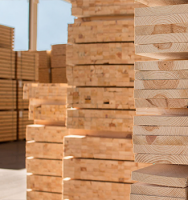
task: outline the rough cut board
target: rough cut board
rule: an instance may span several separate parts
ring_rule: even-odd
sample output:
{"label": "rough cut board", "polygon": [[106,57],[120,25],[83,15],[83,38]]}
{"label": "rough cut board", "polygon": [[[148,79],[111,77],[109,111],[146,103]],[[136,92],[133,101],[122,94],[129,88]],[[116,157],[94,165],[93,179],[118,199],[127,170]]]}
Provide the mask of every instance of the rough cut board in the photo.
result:
{"label": "rough cut board", "polygon": [[140,195],[155,196],[155,198],[159,198],[159,199],[163,197],[179,198],[182,200],[187,199],[187,186],[186,188],[170,187],[155,185],[143,183],[135,183],[131,185],[131,194]]}
{"label": "rough cut board", "polygon": [[66,74],[68,82],[69,85],[78,86],[110,86],[133,87],[134,85],[134,65],[88,65],[86,66],[67,66],[66,69]]}
{"label": "rough cut board", "polygon": [[134,19],[135,18],[132,17],[118,20],[111,20],[105,21],[107,20],[96,21],[92,21],[80,22],[75,20],[75,24],[69,24],[68,27],[68,42],[71,43],[81,43],[102,42],[115,42],[134,41]]}
{"label": "rough cut board", "polygon": [[64,102],[66,102],[67,92],[67,84],[45,84],[36,83],[32,84],[25,84],[23,90],[23,98],[26,99],[34,98],[35,99],[46,99],[61,100]]}
{"label": "rough cut board", "polygon": [[94,200],[99,200],[103,199],[114,200],[129,200],[130,188],[130,184],[118,183],[107,182],[91,181],[71,180],[67,181],[64,181],[63,186],[63,199],[76,199],[76,198],[84,200],[89,200],[87,199]]}
{"label": "rough cut board", "polygon": [[13,50],[14,46],[14,28],[6,26],[0,25],[0,48],[4,48]]}
{"label": "rough cut board", "polygon": [[140,56],[135,55],[134,44],[132,43],[99,43],[97,44],[81,44],[67,45],[66,59],[67,65],[71,65],[96,64],[132,64],[136,61],[146,60],[147,59]]}
{"label": "rough cut board", "polygon": [[39,175],[56,176],[62,177],[63,167],[63,165],[62,160],[51,160],[43,159],[27,158],[26,161],[26,165],[27,173],[30,173]]}
{"label": "rough cut board", "polygon": [[0,80],[0,110],[11,110],[16,109],[16,81],[14,80],[2,80],[4,79]]}
{"label": "rough cut board", "polygon": [[134,89],[132,88],[93,88],[95,87],[89,88],[85,88],[81,87],[83,88],[69,88],[67,92],[67,99],[68,107],[81,108],[89,108],[118,109],[134,109],[134,96],[133,98]]}
{"label": "rough cut board", "polygon": [[70,128],[92,130],[121,131],[130,133],[132,132],[133,124],[133,116],[135,115],[135,111],[127,111],[121,110],[123,111],[113,110],[82,110],[68,109],[67,112],[67,127]]}
{"label": "rough cut board", "polygon": [[144,195],[130,194],[130,200],[185,200],[188,198],[176,198],[166,197],[152,196]]}
{"label": "rough cut board", "polygon": [[15,52],[14,52],[10,49],[0,48],[0,68],[1,72],[0,74],[0,78],[4,78],[15,79],[16,76],[15,71],[16,71],[15,68]]}
{"label": "rough cut board", "polygon": [[154,135],[159,135],[176,136],[185,136],[187,135],[188,127],[180,127],[164,126],[153,126],[151,125],[147,126],[143,125],[145,126],[134,126],[133,130],[133,134],[136,135],[149,135],[147,136]]}
{"label": "rough cut board", "polygon": [[138,2],[144,4],[148,6],[154,7],[155,6],[159,6],[174,5],[183,4],[187,4],[187,0],[135,0],[135,2]]}
{"label": "rough cut board", "polygon": [[28,125],[26,131],[26,139],[27,141],[44,142],[62,143],[63,143],[64,137],[64,136],[68,135],[68,131],[66,127],[57,126],[53,126],[37,125]]}
{"label": "rough cut board", "polygon": [[26,146],[26,157],[30,157],[48,159],[63,159],[63,144],[61,143],[49,143],[41,142],[27,141]]}
{"label": "rough cut board", "polygon": [[187,184],[188,174],[188,166],[184,165],[174,165],[163,164],[159,165],[154,165],[141,169],[132,172],[132,179],[135,181],[143,182],[145,183],[158,185],[162,186],[177,187],[184,188],[188,186]]}
{"label": "rough cut board", "polygon": [[27,175],[27,188],[35,191],[46,192],[62,193],[63,181],[62,177],[45,176],[33,175]]}
{"label": "rough cut board", "polygon": [[135,162],[148,163],[162,164],[166,164],[183,165],[188,165],[188,156],[186,155],[174,155],[170,154],[166,155],[158,154],[136,154],[135,157]]}
{"label": "rough cut board", "polygon": [[58,68],[66,67],[66,55],[59,55],[55,56],[57,55],[52,55],[51,58],[51,67],[53,68],[57,68],[60,67]]}
{"label": "rough cut board", "polygon": [[16,53],[17,55],[17,72],[16,77],[19,79],[26,80],[30,80],[37,81],[38,79],[39,60],[39,55],[35,52],[29,51],[20,51]]}
{"label": "rough cut board", "polygon": [[39,83],[50,83],[51,81],[51,69],[47,68],[42,68],[40,69],[39,70]]}
{"label": "rough cut board", "polygon": [[52,45],[51,47],[52,51],[51,49],[51,55],[54,56],[61,56],[66,55],[66,48],[67,44],[58,44],[56,45]]}
{"label": "rough cut board", "polygon": [[68,157],[64,157],[63,164],[64,162],[63,171],[63,176],[64,178],[68,178],[82,180],[91,180],[100,181],[117,182],[132,183],[131,176],[131,172],[140,168],[145,167],[148,165],[146,164],[136,163],[129,161],[117,161],[113,160],[83,159],[77,159]]}
{"label": "rough cut board", "polygon": [[27,200],[34,200],[38,199],[43,200],[62,200],[62,195],[61,193],[57,194],[59,193],[55,193],[41,192],[35,191],[29,190],[31,191],[27,191]]}
{"label": "rough cut board", "polygon": [[64,141],[64,156],[72,156],[78,158],[89,158],[102,159],[123,160],[134,160],[132,140],[130,139],[125,139],[107,138],[95,137],[79,136],[75,136],[71,135],[73,136],[65,136]]}
{"label": "rough cut board", "polygon": [[63,68],[58,67],[56,68],[52,68],[51,71],[52,83],[67,83],[67,82],[66,67],[61,67]]}

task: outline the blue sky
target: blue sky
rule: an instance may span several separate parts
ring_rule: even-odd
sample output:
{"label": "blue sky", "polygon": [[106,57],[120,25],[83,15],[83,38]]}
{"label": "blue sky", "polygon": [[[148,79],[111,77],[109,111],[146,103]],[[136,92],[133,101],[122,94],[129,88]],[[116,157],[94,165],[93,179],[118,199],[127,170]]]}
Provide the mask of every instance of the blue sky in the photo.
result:
{"label": "blue sky", "polygon": [[[58,44],[67,43],[67,27],[69,23],[73,23],[74,18],[71,14],[71,4],[68,3],[61,0],[39,0],[38,9],[38,33],[37,50],[49,50],[53,44]],[[15,28],[15,50],[28,50],[28,0],[0,0],[0,24],[10,26]]]}

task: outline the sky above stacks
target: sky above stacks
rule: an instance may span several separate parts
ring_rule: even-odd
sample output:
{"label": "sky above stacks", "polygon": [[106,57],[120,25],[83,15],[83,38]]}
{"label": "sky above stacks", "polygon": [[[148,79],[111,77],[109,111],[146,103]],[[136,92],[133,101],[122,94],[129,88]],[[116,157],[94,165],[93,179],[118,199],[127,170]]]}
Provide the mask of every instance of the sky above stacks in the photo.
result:
{"label": "sky above stacks", "polygon": [[[74,18],[71,14],[71,4],[68,3],[61,0],[39,0],[38,9],[38,33],[37,50],[47,50],[51,49],[51,45],[56,44],[60,44],[67,43],[67,32],[68,24],[73,23]],[[14,43],[15,50],[28,50],[28,0],[0,0],[0,24],[16,28],[15,29],[15,45]]]}

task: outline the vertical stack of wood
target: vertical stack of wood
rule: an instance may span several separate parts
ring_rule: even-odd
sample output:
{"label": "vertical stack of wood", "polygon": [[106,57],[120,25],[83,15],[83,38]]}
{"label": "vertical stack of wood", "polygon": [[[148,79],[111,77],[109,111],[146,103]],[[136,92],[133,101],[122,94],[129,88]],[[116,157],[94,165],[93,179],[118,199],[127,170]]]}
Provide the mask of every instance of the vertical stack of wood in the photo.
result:
{"label": "vertical stack of wood", "polygon": [[56,45],[52,45],[51,56],[51,69],[52,83],[67,83],[66,70],[66,44],[60,44]]}
{"label": "vertical stack of wood", "polygon": [[14,28],[7,27],[2,25],[0,25],[0,126],[1,124],[0,131],[0,142],[16,140],[17,138],[17,123],[16,102],[16,90],[15,69],[15,52],[13,51],[14,43]]}
{"label": "vertical stack of wood", "polygon": [[39,83],[51,83],[51,57],[50,59],[51,55],[51,51],[37,51],[37,52],[39,56]]}
{"label": "vertical stack of wood", "polygon": [[17,92],[17,98],[18,96],[17,104],[17,108],[18,128],[18,139],[25,139],[26,133],[26,125],[34,123],[32,121],[28,119],[28,111],[29,101],[24,99],[23,98],[23,86],[25,83],[29,83],[38,81],[39,63],[39,57],[37,53],[36,52],[28,51],[19,51],[21,52],[16,52],[16,66]]}
{"label": "vertical stack of wood", "polygon": [[139,170],[134,171],[132,175],[132,180],[141,182],[132,185],[131,192],[131,200],[142,199],[148,200],[151,199],[187,199],[188,152],[187,150],[188,138],[188,112],[187,108],[188,100],[188,78],[187,74],[188,68],[188,39],[187,35],[188,11],[188,6],[187,1],[181,0],[168,1],[164,0],[155,1],[153,0],[136,0],[152,7],[142,8],[135,9],[135,45],[137,54],[157,59],[161,59],[160,61],[140,62],[136,62],[135,67],[135,100],[137,115],[134,119],[134,130],[133,141],[134,145],[135,161],[141,163],[155,163],[155,165]]}
{"label": "vertical stack of wood", "polygon": [[95,0],[91,3],[86,0],[81,1],[77,0],[72,0],[72,14],[78,17],[73,24],[68,27],[69,35],[66,55],[68,84],[73,87],[68,89],[68,112],[67,124],[70,136],[65,137],[64,144],[64,182],[63,187],[64,195],[64,199],[70,199],[74,200],[79,199],[101,200],[105,199],[124,200],[128,200],[131,182],[131,172],[136,169],[147,166],[144,164],[133,163],[134,159],[132,142],[133,120],[135,112],[133,92],[134,78],[134,60],[142,60],[142,56],[135,56],[133,40],[134,40],[134,5],[134,0],[115,1]]}
{"label": "vertical stack of wood", "polygon": [[66,116],[67,88],[67,84],[44,84],[36,83],[34,84],[25,84],[24,87],[23,97],[26,99],[29,99],[29,119],[34,120],[34,125],[27,125],[26,141],[27,139],[26,148],[26,157],[27,179],[27,200],[45,199],[49,199],[62,200],[63,178],[63,139],[66,134],[67,136],[67,129],[65,126]]}

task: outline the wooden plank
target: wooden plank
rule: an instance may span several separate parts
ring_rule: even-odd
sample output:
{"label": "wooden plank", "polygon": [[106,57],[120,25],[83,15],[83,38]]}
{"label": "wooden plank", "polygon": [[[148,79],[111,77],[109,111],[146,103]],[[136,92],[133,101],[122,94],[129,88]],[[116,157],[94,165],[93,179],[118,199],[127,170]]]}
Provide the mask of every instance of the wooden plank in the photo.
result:
{"label": "wooden plank", "polygon": [[145,183],[158,185],[162,186],[177,187],[183,188],[187,187],[188,167],[188,166],[184,165],[176,165],[162,164],[160,165],[154,165],[141,169],[132,172],[132,179],[136,181],[144,182]]}
{"label": "wooden plank", "polygon": [[131,139],[123,139],[107,138],[93,137],[79,136],[75,136],[71,135],[73,136],[65,136],[64,141],[64,156],[72,156],[78,158],[89,158],[102,159],[123,160],[134,160],[134,157],[132,149],[133,148]]}
{"label": "wooden plank", "polygon": [[42,158],[51,159],[62,159],[63,157],[63,144],[61,143],[44,143],[40,142],[28,141],[26,144],[26,157]]}
{"label": "wooden plank", "polygon": [[63,167],[63,165],[62,160],[52,160],[38,159],[32,158],[34,159],[27,158],[26,161],[26,165],[27,173],[30,173],[38,175],[58,176],[62,177]]}
{"label": "wooden plank", "polygon": [[136,61],[146,60],[146,57],[145,59],[139,56],[135,56],[134,44],[132,43],[99,43],[97,44],[79,44],[69,45],[67,46],[66,59],[67,65],[73,65],[94,64],[132,64]]}
{"label": "wooden plank", "polygon": [[68,42],[71,43],[81,43],[102,42],[112,42],[116,41],[117,42],[130,41],[134,41],[134,21],[133,17],[128,18],[130,19],[111,20],[105,21],[107,20],[95,21],[77,22],[76,20],[74,24],[69,24],[68,27]]}
{"label": "wooden plank", "polygon": [[102,131],[100,130],[109,131],[121,131],[131,133],[132,131],[133,117],[135,113],[135,111],[131,111],[103,110],[82,110],[68,109],[67,112],[68,117],[67,122],[67,127],[69,128],[82,129],[91,130],[95,130]]}
{"label": "wooden plank", "polygon": [[68,107],[81,108],[91,108],[110,109],[134,109],[135,107],[134,108],[133,88],[93,88],[95,87],[89,88],[85,88],[81,87],[83,88],[68,88],[68,95],[67,99]]}
{"label": "wooden plank", "polygon": [[47,192],[62,193],[62,189],[63,183],[62,177],[45,176],[33,175],[27,175],[27,188],[30,189],[34,191]]}
{"label": "wooden plank", "polygon": [[157,198],[164,197],[178,198],[182,199],[182,200],[187,198],[187,186],[186,188],[168,187],[156,185],[154,185],[143,183],[135,183],[131,185],[131,194],[141,195],[154,196]]}
{"label": "wooden plank", "polygon": [[66,67],[66,55],[52,55],[51,58],[51,67],[54,68],[59,68],[57,67],[63,68],[61,67]]}
{"label": "wooden plank", "polygon": [[152,196],[144,195],[130,194],[130,200],[183,200],[187,198],[176,198],[164,197]]}
{"label": "wooden plank", "polygon": [[32,191],[27,191],[27,199],[30,200],[34,200],[38,199],[43,200],[53,200],[51,199],[56,200],[62,200],[62,194],[45,192],[34,191],[30,190]]}
{"label": "wooden plank", "polygon": [[85,66],[67,66],[66,68],[66,72],[68,83],[69,85],[78,86],[126,86],[131,87],[129,86],[134,86],[134,65],[89,65]]}
{"label": "wooden plank", "polygon": [[85,199],[96,200],[106,199],[111,200],[129,200],[130,186],[130,184],[118,183],[107,182],[91,181],[74,180],[70,180],[68,181],[64,181],[63,186],[63,199],[73,199],[77,198],[85,200]]}
{"label": "wooden plank", "polygon": [[50,142],[59,143],[63,143],[64,137],[64,136],[68,135],[68,131],[66,127],[57,126],[53,126],[37,125],[29,125],[27,126],[26,137],[27,141],[34,140],[32,141],[41,142]]}
{"label": "wooden plank", "polygon": [[53,68],[51,69],[52,83],[67,83],[66,71],[66,67],[61,67],[63,68],[58,67],[60,68],[56,67],[58,68]]}
{"label": "wooden plank", "polygon": [[39,69],[39,83],[50,83],[50,76],[51,72],[49,68],[45,68],[43,69]]}
{"label": "wooden plank", "polygon": [[87,159],[77,159],[68,157],[64,157],[63,163],[64,161],[63,176],[64,178],[68,178],[82,180],[89,180],[102,181],[115,182],[132,183],[131,177],[131,173],[132,171],[146,166],[146,164],[136,163],[128,161],[103,160]]}
{"label": "wooden plank", "polygon": [[56,56],[60,55],[58,56],[62,55],[66,55],[66,46],[68,45],[64,44],[59,44],[55,45],[52,45],[51,47],[52,51],[51,49],[51,55],[54,56],[55,55]]}

